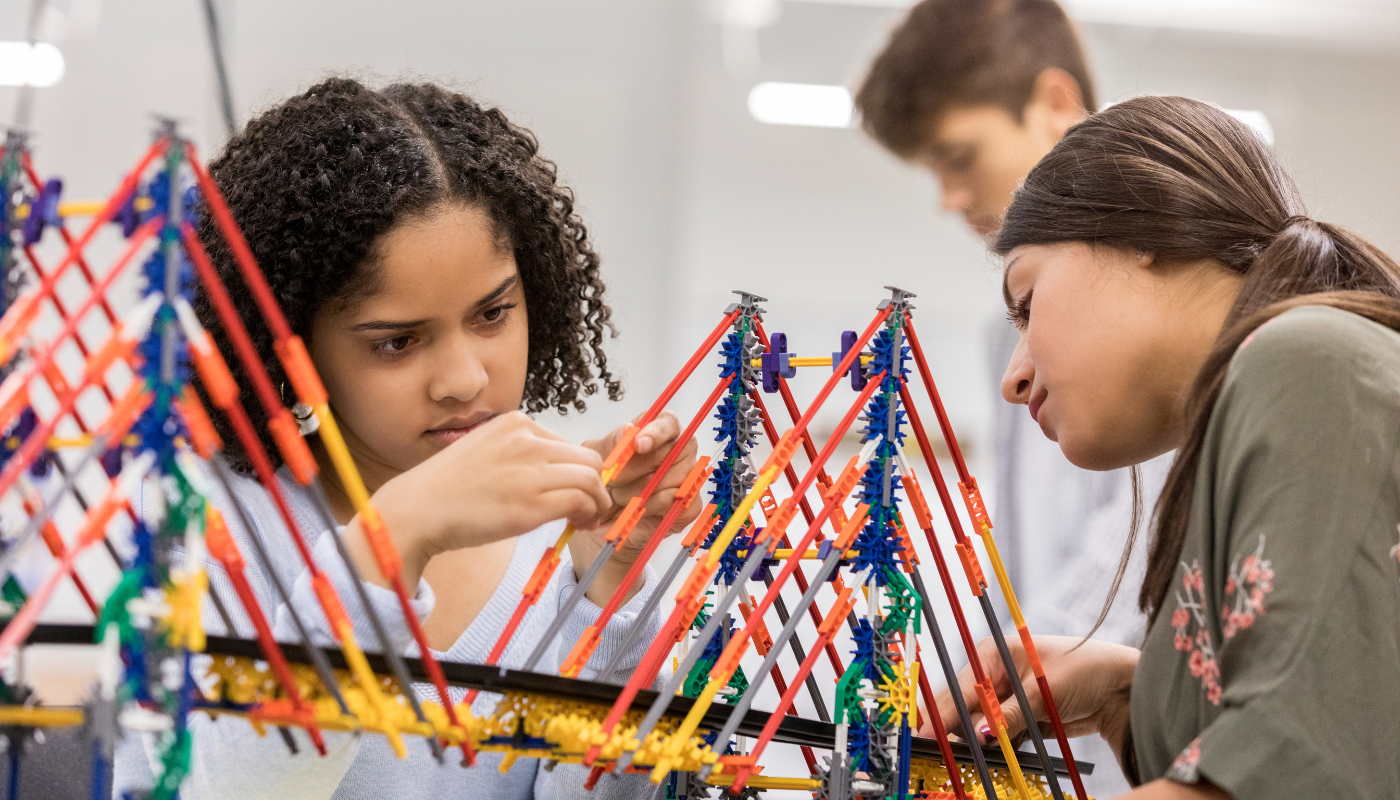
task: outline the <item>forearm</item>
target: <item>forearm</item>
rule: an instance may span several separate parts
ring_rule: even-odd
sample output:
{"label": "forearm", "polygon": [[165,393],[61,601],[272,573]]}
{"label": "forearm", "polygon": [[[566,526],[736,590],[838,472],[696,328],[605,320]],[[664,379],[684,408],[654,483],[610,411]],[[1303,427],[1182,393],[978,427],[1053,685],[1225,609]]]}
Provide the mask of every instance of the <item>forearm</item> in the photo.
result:
{"label": "forearm", "polygon": [[[329,534],[325,534],[313,547],[313,557],[340,598],[356,639],[368,650],[379,651],[386,647],[401,653],[412,640],[412,631],[403,615],[403,609],[397,596],[374,582],[365,581],[365,595],[382,623],[388,642],[378,640],[378,630],[371,622],[370,612],[361,601],[359,589],[341,561]],[[318,644],[328,645],[338,641],[340,635],[329,624],[309,571],[303,570],[290,587],[290,606],[284,603],[277,606],[274,617],[274,635],[280,641],[298,641],[300,633],[290,615],[293,607],[311,635]],[[427,582],[421,581],[408,587],[411,607],[420,620],[426,619],[435,604],[435,598]]]}
{"label": "forearm", "polygon": [[[421,503],[402,491],[402,481],[387,482],[370,500],[381,520],[401,564],[400,577],[405,587],[416,587],[428,562],[437,549],[434,545],[437,538],[435,523]],[[363,514],[356,514],[346,525],[343,536],[346,551],[364,580],[385,588],[392,588],[380,569],[379,562],[363,524]]]}
{"label": "forearm", "polygon": [[[586,598],[598,606],[604,606],[634,568],[634,554],[614,553],[602,567],[594,581],[585,594]],[[574,566],[576,580],[581,580],[583,575],[607,545],[595,536],[580,531],[570,541],[568,545]],[[631,581],[622,599],[624,604],[634,597],[644,584],[643,568],[637,567],[635,579]]]}
{"label": "forearm", "polygon": [[[559,638],[559,656],[562,661],[578,642],[597,636],[592,645],[593,655],[576,677],[598,679],[597,671],[607,664],[612,664],[616,674],[631,671],[660,631],[661,622],[659,610],[648,603],[657,589],[657,574],[639,563],[638,568],[642,576],[640,589],[627,601],[619,605],[603,625],[600,605],[585,597],[571,611]],[[561,606],[577,589],[574,569],[567,569],[558,579],[560,583],[559,600]],[[642,615],[644,607],[650,609]]]}

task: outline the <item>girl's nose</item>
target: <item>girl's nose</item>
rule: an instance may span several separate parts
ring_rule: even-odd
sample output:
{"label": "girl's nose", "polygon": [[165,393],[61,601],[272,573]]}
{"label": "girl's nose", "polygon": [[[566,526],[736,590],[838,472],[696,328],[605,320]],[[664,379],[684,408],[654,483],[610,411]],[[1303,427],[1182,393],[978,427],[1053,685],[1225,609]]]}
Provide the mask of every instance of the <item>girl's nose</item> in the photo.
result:
{"label": "girl's nose", "polygon": [[1035,372],[1026,343],[1026,337],[1023,332],[1014,350],[1003,377],[1001,388],[1003,397],[1007,402],[1015,404],[1028,404]]}
{"label": "girl's nose", "polygon": [[453,401],[470,402],[489,384],[489,373],[484,363],[467,337],[460,337],[444,348],[438,361],[434,366],[433,375],[428,387],[430,399],[435,402]]}

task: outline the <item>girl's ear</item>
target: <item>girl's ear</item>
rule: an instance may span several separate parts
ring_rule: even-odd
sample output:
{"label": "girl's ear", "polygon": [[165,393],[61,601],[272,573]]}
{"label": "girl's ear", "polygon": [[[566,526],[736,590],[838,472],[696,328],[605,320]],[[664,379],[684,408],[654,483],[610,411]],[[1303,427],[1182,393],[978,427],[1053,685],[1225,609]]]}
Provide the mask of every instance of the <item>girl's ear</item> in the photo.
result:
{"label": "girl's ear", "polygon": [[1145,268],[1151,266],[1155,260],[1155,254],[1141,250],[1137,250],[1135,253],[1137,264],[1140,268]]}

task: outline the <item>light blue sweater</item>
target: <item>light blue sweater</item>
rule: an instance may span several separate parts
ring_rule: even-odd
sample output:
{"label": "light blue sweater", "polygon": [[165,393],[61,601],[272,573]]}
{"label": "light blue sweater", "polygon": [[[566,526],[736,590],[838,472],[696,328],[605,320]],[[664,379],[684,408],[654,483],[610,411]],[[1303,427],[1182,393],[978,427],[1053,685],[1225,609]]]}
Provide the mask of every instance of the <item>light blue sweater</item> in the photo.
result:
{"label": "light blue sweater", "polygon": [[[329,755],[319,758],[304,731],[294,731],[301,753],[294,757],[276,733],[261,737],[243,719],[196,714],[190,719],[194,748],[191,773],[180,791],[185,800],[256,800],[269,798],[357,800],[455,798],[590,798],[594,800],[652,795],[644,774],[602,779],[594,793],[583,790],[587,768],[562,763],[547,773],[537,759],[521,758],[505,774],[500,773],[501,754],[480,752],[476,768],[464,769],[451,751],[439,766],[422,738],[407,737],[408,759],[397,759],[383,736],[324,732]],[[485,607],[448,651],[433,654],[448,662],[482,663],[521,597],[521,590],[543,554],[564,528],[560,520],[519,537],[508,569]],[[309,576],[267,493],[252,479],[235,475],[233,485],[301,617],[321,644],[331,643],[329,628],[311,589]],[[311,544],[316,562],[333,581],[353,621],[358,642],[368,652],[380,647],[330,535],[326,536],[311,494],[293,481],[284,466],[278,475],[294,517]],[[537,644],[561,603],[578,586],[568,553],[535,606],[526,615],[500,663],[517,668]],[[656,574],[648,566],[643,589],[614,616],[603,633],[598,649],[580,677],[591,678],[610,658],[632,624],[648,625],[648,632],[622,661],[624,674],[635,665],[661,625],[658,613],[639,621],[636,614],[656,586]],[[265,613],[276,608],[274,634],[282,642],[298,641],[292,620],[259,562],[234,505],[215,483],[213,494],[248,564],[246,573]],[[113,793],[151,787],[155,754],[152,737],[127,734],[118,746]],[[419,652],[392,591],[366,585],[395,649],[413,657]],[[570,615],[555,644],[534,671],[557,672],[559,660],[599,615],[600,608],[585,598]],[[212,590],[219,592],[242,638],[255,636],[222,567],[211,561],[207,566]],[[414,606],[421,620],[433,609],[434,596],[426,581],[420,581]],[[203,619],[210,634],[225,634],[224,625],[207,600]],[[500,695],[481,694],[473,704],[474,714],[488,714]],[[430,684],[414,684],[418,697],[437,702],[436,692]],[[461,702],[466,690],[452,689],[453,703]]]}

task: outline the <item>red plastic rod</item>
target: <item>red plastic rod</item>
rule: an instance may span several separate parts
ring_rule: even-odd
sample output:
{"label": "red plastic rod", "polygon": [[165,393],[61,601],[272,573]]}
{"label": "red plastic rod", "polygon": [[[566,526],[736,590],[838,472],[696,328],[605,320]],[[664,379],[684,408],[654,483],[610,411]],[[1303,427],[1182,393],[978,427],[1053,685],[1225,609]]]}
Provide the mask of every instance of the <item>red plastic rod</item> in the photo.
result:
{"label": "red plastic rod", "polygon": [[737,771],[730,792],[736,796],[740,793],[753,772],[753,766],[775,734],[784,717],[791,709],[799,689],[811,671],[820,652],[831,640],[836,630],[853,605],[850,595],[852,589],[846,588],[840,592],[827,618],[834,622],[818,627],[819,636],[816,644],[801,664],[787,691],[782,694],[778,706],[771,714],[749,754],[743,758],[743,762]]}
{"label": "red plastic rod", "polygon": [[[327,752],[322,735],[313,718],[311,709],[302,696],[281,647],[274,638],[266,617],[246,577],[245,563],[219,511],[209,506],[205,537],[208,551],[224,568],[246,613],[253,625],[261,649],[291,702],[299,723],[306,728],[320,754],[324,756]],[[237,631],[229,631],[229,635],[236,635]]]}
{"label": "red plastic rod", "polygon": [[[700,559],[677,595],[677,604],[662,632],[636,668],[605,719],[601,730],[610,734],[630,706],[638,691],[651,683],[664,660],[665,653],[677,640],[666,635],[666,631],[683,636],[686,627],[680,621],[695,605],[694,599],[708,582],[715,568],[707,566],[708,559]],[[818,470],[835,449],[879,382],[872,379],[832,434],[816,462],[806,472],[793,497],[801,497],[810,487]],[[886,309],[880,312],[826,384],[809,411],[785,437],[799,436],[849,366],[890,310]],[[765,531],[775,541],[783,526],[770,521]],[[591,765],[602,748],[595,746],[586,755],[583,763]],[[784,505],[795,504],[791,497]],[[755,541],[749,546],[759,546],[762,542]]]}
{"label": "red plastic rod", "polygon": [[[98,283],[93,292],[55,338],[36,356],[25,371],[12,373],[0,387],[0,394],[6,395],[3,404],[7,409],[18,410],[18,406],[10,400],[19,396],[14,392],[24,392],[32,379],[44,371],[65,339],[74,334],[79,320],[90,310],[97,297],[106,292],[137,250],[163,223],[163,218],[155,218],[146,223],[132,238],[131,244],[113,269]],[[0,473],[0,497],[12,487],[22,471],[32,465],[37,457],[47,448],[48,441],[59,421],[72,412],[78,398],[93,381],[92,372],[85,372],[83,379],[59,399],[59,408],[48,421],[40,424],[24,441]],[[0,427],[9,424],[10,414],[0,415]]]}
{"label": "red plastic rod", "polygon": [[[573,677],[579,673],[596,647],[599,633],[605,628],[611,618],[621,606],[628,591],[640,577],[646,565],[661,543],[666,537],[666,533],[679,515],[699,493],[705,478],[701,476],[693,492],[678,493],[660,524],[632,564],[621,582],[603,607],[597,620],[575,646],[561,664],[561,675]],[[724,391],[735,379],[731,376],[721,380],[682,434],[639,496],[644,504],[653,493],[672,465],[683,446],[693,435]],[[709,474],[707,468],[703,475]]]}
{"label": "red plastic rod", "polygon": [[81,258],[81,252],[90,242],[100,228],[112,219],[131,193],[136,190],[141,175],[156,157],[163,154],[168,144],[165,139],[160,139],[150,148],[132,171],[127,174],[118,190],[111,196],[101,212],[93,219],[75,243],[71,244],[67,253],[37,291],[17,300],[0,319],[0,341],[7,341],[22,335],[24,325],[34,317],[39,303],[50,294],[68,267]]}

